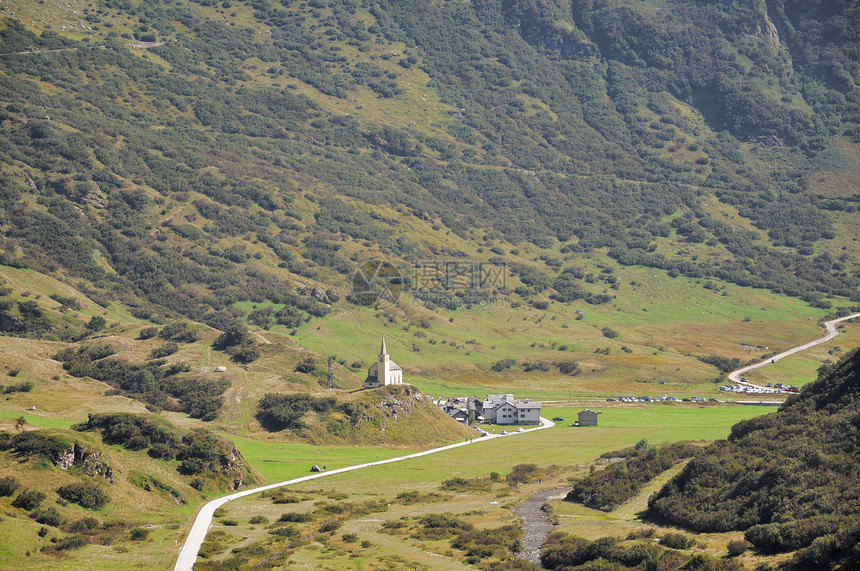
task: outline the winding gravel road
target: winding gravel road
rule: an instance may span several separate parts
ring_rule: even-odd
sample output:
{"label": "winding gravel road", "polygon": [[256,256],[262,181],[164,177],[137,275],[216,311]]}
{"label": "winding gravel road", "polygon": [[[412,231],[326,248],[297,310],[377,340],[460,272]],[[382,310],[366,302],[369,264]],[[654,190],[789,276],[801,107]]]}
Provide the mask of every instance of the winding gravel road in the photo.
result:
{"label": "winding gravel road", "polygon": [[534,431],[553,427],[555,423],[541,416],[541,426],[521,432],[513,432],[507,435],[491,434],[468,441],[460,442],[454,444],[394,458],[340,468],[312,474],[298,478],[238,492],[213,500],[202,506],[179,554],[173,571],[191,571],[196,560],[201,546],[210,528],[215,510],[230,501],[277,488],[365,468],[416,458],[452,449],[479,443],[497,438],[507,438],[520,434],[526,434]]}
{"label": "winding gravel road", "polygon": [[[783,358],[831,340],[839,334],[836,325],[841,322],[860,317],[860,313],[856,313],[848,316],[828,321],[824,324],[827,332],[825,336],[818,339],[790,349],[759,363],[744,367],[732,372],[728,376],[729,380],[734,383],[742,383],[739,376],[747,372],[776,362]],[[751,383],[743,382],[743,384],[751,385]]]}

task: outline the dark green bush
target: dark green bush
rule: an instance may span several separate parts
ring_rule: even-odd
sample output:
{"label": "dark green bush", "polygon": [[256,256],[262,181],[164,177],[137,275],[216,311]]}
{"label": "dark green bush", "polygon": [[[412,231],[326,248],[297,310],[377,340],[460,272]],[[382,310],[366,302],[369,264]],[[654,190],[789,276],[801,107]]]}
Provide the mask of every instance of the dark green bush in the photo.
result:
{"label": "dark green bush", "polygon": [[20,487],[20,483],[14,477],[10,476],[6,476],[1,478],[0,479],[0,497],[5,497],[10,496]]}
{"label": "dark green bush", "polygon": [[[298,529],[294,526],[283,526],[270,530],[269,534],[275,535],[280,537],[295,538],[299,537],[300,533]],[[321,528],[320,532],[331,531],[328,529],[322,530]]]}
{"label": "dark green bush", "polygon": [[147,539],[151,531],[151,528],[139,527],[134,527],[129,532],[129,538],[133,541],[143,541]]}
{"label": "dark green bush", "polygon": [[22,489],[17,496],[12,502],[12,506],[26,510],[35,510],[42,502],[46,497],[44,493],[37,491],[26,489]]}
{"label": "dark green bush", "polygon": [[742,540],[733,540],[728,543],[727,550],[729,557],[735,557],[741,555],[747,551],[751,545],[749,542]]}
{"label": "dark green bush", "polygon": [[694,540],[685,534],[681,533],[668,533],[660,539],[659,544],[674,549],[687,549],[696,543]]}
{"label": "dark green bush", "polygon": [[55,527],[60,527],[65,523],[65,519],[55,507],[49,507],[31,512],[30,516],[38,523]]}
{"label": "dark green bush", "polygon": [[280,522],[289,522],[302,523],[312,521],[313,517],[309,514],[305,513],[292,512],[288,512],[281,515],[278,520]]}
{"label": "dark green bush", "polygon": [[87,509],[99,509],[108,503],[109,497],[100,486],[92,482],[76,482],[57,488],[58,495],[68,501],[79,505]]}

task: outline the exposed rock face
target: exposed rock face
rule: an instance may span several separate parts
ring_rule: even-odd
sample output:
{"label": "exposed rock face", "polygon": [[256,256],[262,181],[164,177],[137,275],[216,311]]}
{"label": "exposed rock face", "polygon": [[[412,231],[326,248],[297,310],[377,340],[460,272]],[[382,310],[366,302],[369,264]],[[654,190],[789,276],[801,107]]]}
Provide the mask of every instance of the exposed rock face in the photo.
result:
{"label": "exposed rock face", "polygon": [[55,466],[60,469],[65,470],[69,469],[74,463],[75,459],[74,446],[61,453],[55,462]]}
{"label": "exposed rock face", "polygon": [[773,22],[769,18],[765,16],[761,21],[756,24],[753,31],[753,35],[760,37],[766,37],[779,42],[779,34],[777,29]]}
{"label": "exposed rock face", "polygon": [[54,464],[58,469],[67,470],[74,465],[78,465],[86,475],[93,476],[101,476],[113,484],[112,471],[112,467],[105,462],[102,458],[102,451],[98,449],[89,450],[81,444],[75,442],[73,445],[60,453]]}
{"label": "exposed rock face", "polygon": [[386,411],[386,416],[397,418],[399,414],[406,414],[411,413],[416,403],[421,401],[423,397],[420,391],[411,386],[405,385],[399,386],[384,398],[380,404],[381,408]]}

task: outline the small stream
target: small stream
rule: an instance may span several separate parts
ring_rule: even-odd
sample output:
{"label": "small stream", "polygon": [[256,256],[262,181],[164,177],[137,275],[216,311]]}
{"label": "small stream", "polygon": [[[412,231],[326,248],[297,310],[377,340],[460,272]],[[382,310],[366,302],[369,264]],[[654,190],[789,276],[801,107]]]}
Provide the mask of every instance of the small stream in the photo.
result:
{"label": "small stream", "polygon": [[534,494],[515,508],[515,512],[523,519],[523,526],[524,536],[523,540],[524,548],[516,557],[532,562],[543,568],[540,559],[540,548],[554,527],[547,515],[541,508],[549,500],[563,498],[571,488],[564,487],[544,491]]}

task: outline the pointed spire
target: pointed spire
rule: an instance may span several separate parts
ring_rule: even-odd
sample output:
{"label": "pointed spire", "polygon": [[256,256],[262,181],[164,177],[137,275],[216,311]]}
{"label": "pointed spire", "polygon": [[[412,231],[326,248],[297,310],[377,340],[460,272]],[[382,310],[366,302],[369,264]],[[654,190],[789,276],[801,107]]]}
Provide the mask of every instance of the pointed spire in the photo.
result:
{"label": "pointed spire", "polygon": [[381,347],[380,351],[380,355],[385,355],[387,354],[387,350],[385,340],[383,336],[382,339]]}

